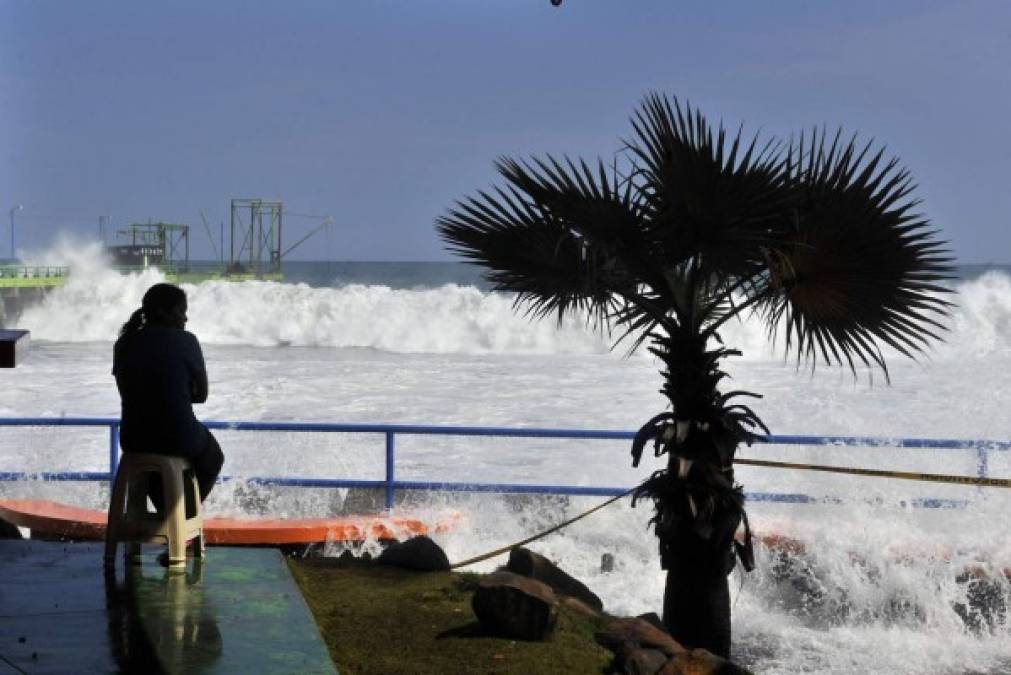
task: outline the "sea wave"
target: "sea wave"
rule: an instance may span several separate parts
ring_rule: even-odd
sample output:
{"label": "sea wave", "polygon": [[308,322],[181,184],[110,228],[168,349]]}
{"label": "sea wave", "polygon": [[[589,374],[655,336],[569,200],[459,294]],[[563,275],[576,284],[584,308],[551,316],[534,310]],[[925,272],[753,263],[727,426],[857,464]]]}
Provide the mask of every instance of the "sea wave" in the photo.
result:
{"label": "sea wave", "polygon": [[[480,290],[474,286],[447,284],[436,288],[396,289],[381,285],[352,284],[328,288],[265,281],[217,282],[183,285],[189,296],[189,328],[205,343],[229,345],[371,348],[394,352],[466,354],[503,353],[603,353],[609,351],[613,337],[595,330],[584,316],[568,316],[562,321],[531,318],[515,307],[513,295]],[[111,270],[96,245],[72,247],[61,255],[74,269],[67,283],[48,294],[41,303],[25,308],[17,324],[32,331],[33,339],[63,342],[112,341],[149,286],[165,279],[157,269],[126,275]],[[929,359],[980,358],[1011,353],[1011,276],[994,270],[956,284],[949,298],[954,305],[944,340],[930,346]],[[754,318],[728,324],[721,332],[724,343],[743,350],[745,359],[769,359],[777,354],[776,346],[770,344],[767,327]]]}
{"label": "sea wave", "polygon": [[[189,328],[206,344],[270,346],[357,347],[409,353],[605,353],[609,348],[606,336],[589,329],[580,317],[567,317],[560,323],[553,319],[535,320],[514,311],[512,296],[454,284],[433,288],[407,290],[378,285],[351,284],[333,288],[263,281],[231,282],[213,281],[183,285],[189,300]],[[31,330],[33,339],[60,342],[112,341],[131,313],[139,307],[146,288],[166,279],[157,269],[125,275],[109,268],[97,251],[82,249],[71,258],[72,272],[66,284],[53,290],[38,304],[27,307],[18,319],[18,326]]]}

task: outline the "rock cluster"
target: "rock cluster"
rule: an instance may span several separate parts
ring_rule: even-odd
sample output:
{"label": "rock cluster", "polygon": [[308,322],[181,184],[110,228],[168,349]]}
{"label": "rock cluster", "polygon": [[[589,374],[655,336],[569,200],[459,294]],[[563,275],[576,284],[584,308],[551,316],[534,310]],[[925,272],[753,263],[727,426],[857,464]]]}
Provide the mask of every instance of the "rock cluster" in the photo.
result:
{"label": "rock cluster", "polygon": [[602,626],[596,634],[597,641],[615,654],[611,672],[630,675],[744,675],[747,670],[702,649],[687,649],[674,640],[662,627],[659,617],[648,615],[641,617],[611,617],[604,614],[601,599],[582,583],[566,573],[546,558],[525,548],[516,548],[511,552],[507,568],[484,577],[475,592],[472,603],[475,613],[482,625],[489,633],[515,639],[542,640],[549,636],[555,622],[558,607],[598,620]]}
{"label": "rock cluster", "polygon": [[[594,620],[600,626],[595,636],[598,642],[614,654],[611,673],[628,675],[747,675],[749,671],[705,650],[685,648],[668,634],[655,613],[638,617],[613,617],[604,613],[601,599],[581,582],[566,573],[545,557],[524,548],[516,548],[511,551],[507,567],[485,576],[479,582],[472,598],[472,608],[485,633],[505,638],[538,641],[548,639],[554,629],[560,608]],[[378,563],[424,571],[442,571],[450,568],[447,557],[440,547],[427,537],[419,536],[388,547],[378,559]]]}
{"label": "rock cluster", "polygon": [[703,649],[687,649],[674,640],[668,633],[643,617],[621,617],[608,620],[596,635],[597,641],[614,653],[613,672],[628,675],[747,675],[749,671]]}

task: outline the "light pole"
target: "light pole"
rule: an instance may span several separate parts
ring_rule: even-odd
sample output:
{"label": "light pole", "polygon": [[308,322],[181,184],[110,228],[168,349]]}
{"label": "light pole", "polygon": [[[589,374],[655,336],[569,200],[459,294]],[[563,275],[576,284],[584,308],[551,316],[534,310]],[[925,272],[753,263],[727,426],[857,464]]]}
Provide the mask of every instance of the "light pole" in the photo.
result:
{"label": "light pole", "polygon": [[23,204],[18,204],[10,209],[9,213],[10,217],[11,237],[11,241],[10,254],[12,262],[16,262],[15,249],[15,213],[23,209]]}

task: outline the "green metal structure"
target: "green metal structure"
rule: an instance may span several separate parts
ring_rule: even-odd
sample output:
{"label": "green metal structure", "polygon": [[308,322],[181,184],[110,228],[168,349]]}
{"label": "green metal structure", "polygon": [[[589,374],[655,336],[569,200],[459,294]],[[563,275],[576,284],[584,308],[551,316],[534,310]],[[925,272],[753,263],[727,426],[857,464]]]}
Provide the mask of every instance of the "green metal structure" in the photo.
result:
{"label": "green metal structure", "polygon": [[62,285],[69,274],[69,266],[33,266],[5,265],[0,267],[0,288],[47,288]]}
{"label": "green metal structure", "polygon": [[[194,268],[189,259],[190,225],[164,222],[133,223],[115,234],[129,243],[107,247],[114,260],[113,267],[122,273],[133,273],[156,267],[165,274],[166,280],[172,283],[199,283],[205,281],[283,280],[281,261],[284,256],[315,233],[318,228],[282,253],[283,202],[276,200],[250,199],[232,199],[230,206],[230,231],[229,258],[218,267]],[[0,265],[0,299],[19,304],[39,297],[49,290],[66,282],[70,274],[68,266],[32,266],[16,265]],[[328,217],[320,217],[325,228],[333,220]],[[0,307],[0,323],[3,314]]]}
{"label": "green metal structure", "polygon": [[171,266],[186,271],[189,264],[189,225],[159,222],[155,223],[148,222],[143,224],[133,223],[127,229],[117,232],[118,237],[129,238],[130,244],[109,247],[109,251],[114,257],[116,266]]}
{"label": "green metal structure", "polygon": [[233,273],[261,275],[266,274],[281,274],[281,239],[283,220],[283,203],[279,201],[271,201],[259,199],[232,199],[230,211],[230,253],[227,271]]}

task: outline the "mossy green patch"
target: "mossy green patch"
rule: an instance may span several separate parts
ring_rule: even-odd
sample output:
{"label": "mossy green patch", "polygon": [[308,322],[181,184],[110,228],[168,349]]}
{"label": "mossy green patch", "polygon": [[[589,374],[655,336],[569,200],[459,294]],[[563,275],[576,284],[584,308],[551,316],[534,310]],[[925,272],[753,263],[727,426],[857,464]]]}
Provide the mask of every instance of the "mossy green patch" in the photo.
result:
{"label": "mossy green patch", "polygon": [[604,673],[612,654],[596,643],[593,636],[597,627],[594,621],[561,608],[554,634],[544,642],[513,641],[483,634],[469,604],[479,575],[444,572],[415,572],[354,561],[327,559],[290,559],[290,568],[312,611],[335,664],[342,675],[457,674]]}

